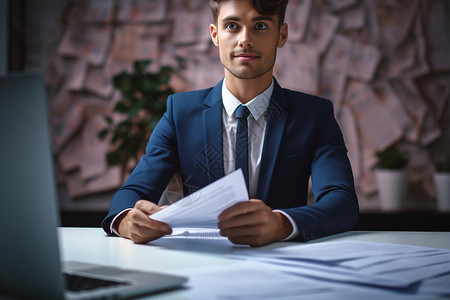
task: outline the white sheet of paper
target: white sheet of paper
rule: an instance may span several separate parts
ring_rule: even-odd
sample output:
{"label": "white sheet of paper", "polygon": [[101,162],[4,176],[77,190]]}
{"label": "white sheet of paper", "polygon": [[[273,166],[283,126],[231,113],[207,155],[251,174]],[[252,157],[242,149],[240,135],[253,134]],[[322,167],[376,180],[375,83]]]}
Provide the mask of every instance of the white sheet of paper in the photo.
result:
{"label": "white sheet of paper", "polygon": [[291,274],[328,281],[328,280],[338,282],[356,284],[371,285],[384,288],[386,287],[390,288],[394,287],[401,288],[405,288],[415,281],[411,281],[401,278],[391,278],[393,277],[386,278],[382,276],[365,274],[341,268],[337,265],[329,264],[321,264],[314,262],[301,261],[295,260],[271,258],[258,258],[258,261],[276,265],[286,273]]}
{"label": "white sheet of paper", "polygon": [[239,202],[245,201],[249,200],[248,194],[244,178],[241,170],[239,169],[180,200],[148,217],[166,223],[172,227],[211,228],[217,228],[218,216],[224,210]]}
{"label": "white sheet of paper", "polygon": [[179,275],[189,276],[189,281],[186,299],[219,299],[223,300],[252,299],[281,299],[286,300],[299,299],[299,294],[306,298],[315,294],[322,294],[329,295],[333,290],[328,283],[290,275],[282,272],[274,265],[251,261],[240,261],[238,262],[220,266],[220,270],[215,266],[190,269],[186,272],[178,272]]}
{"label": "white sheet of paper", "polygon": [[[377,264],[364,268],[360,271],[366,274],[384,274],[397,273],[410,270],[416,270],[412,273],[422,273],[417,270],[424,268],[430,267],[435,265],[450,264],[450,252],[447,251],[446,253],[442,253],[437,255],[431,255],[412,258],[406,257],[402,255],[397,257],[397,259],[387,262]],[[418,275],[420,276],[424,274]]]}
{"label": "white sheet of paper", "polygon": [[[379,256],[373,257],[368,257],[351,260],[345,261],[339,263],[340,266],[345,267],[356,270],[376,265],[390,262],[395,261],[399,258],[399,254],[392,254],[390,255]],[[402,254],[401,257],[406,259],[413,260],[417,258],[440,254],[444,253],[443,250],[436,249],[434,250],[414,253],[408,254]]]}
{"label": "white sheet of paper", "polygon": [[419,267],[412,269],[402,270],[394,272],[388,274],[378,275],[387,279],[391,278],[394,280],[399,279],[411,282],[418,282],[423,280],[432,278],[448,273],[450,269],[450,261],[445,263],[441,263],[427,266],[423,267]]}
{"label": "white sheet of paper", "polygon": [[[405,254],[423,252],[430,250],[431,248],[415,246],[404,245],[384,243],[378,243],[358,241],[332,241],[326,242],[307,244],[302,244],[270,250],[261,251],[257,253],[248,253],[252,256],[266,257],[305,261],[329,262],[332,263],[348,260],[371,257],[383,257],[387,255],[393,255],[397,254],[400,257]],[[237,254],[246,255],[245,251]],[[331,253],[330,249],[334,249]]]}
{"label": "white sheet of paper", "polygon": [[[189,276],[188,288],[180,298],[193,299],[229,300],[246,299],[272,299],[295,300],[299,299],[318,300],[338,299],[355,300],[377,300],[381,299],[408,300],[421,300],[437,298],[429,294],[420,295],[400,292],[400,290],[384,289],[378,289],[371,286],[360,285],[349,282],[342,282],[322,280],[292,272],[288,272],[281,266],[248,260],[220,266],[200,267],[178,271],[179,275]],[[426,291],[435,291],[431,285]]]}
{"label": "white sheet of paper", "polygon": [[[334,241],[318,243],[305,244],[255,252],[243,248],[229,256],[237,258],[255,259],[259,261],[277,265],[287,272],[309,277],[358,284],[365,284],[383,287],[405,287],[419,281],[448,273],[450,266],[449,258],[450,252],[447,250],[416,246],[382,243],[355,241]],[[349,269],[346,262],[362,258],[369,258],[373,259],[389,257],[389,261],[379,263],[373,266],[356,270]],[[424,256],[413,258],[408,256],[420,253]]]}

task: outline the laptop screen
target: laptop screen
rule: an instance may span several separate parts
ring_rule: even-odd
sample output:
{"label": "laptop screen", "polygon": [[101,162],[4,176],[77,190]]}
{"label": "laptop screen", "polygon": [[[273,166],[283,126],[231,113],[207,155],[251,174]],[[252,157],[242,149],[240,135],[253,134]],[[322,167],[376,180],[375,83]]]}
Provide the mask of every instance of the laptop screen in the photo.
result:
{"label": "laptop screen", "polygon": [[0,151],[1,165],[0,170],[1,200],[0,235],[3,241],[0,250],[0,265],[2,270],[0,274],[0,294],[13,294],[17,295],[18,291],[24,296],[39,295],[47,299],[62,298],[63,284],[58,249],[56,228],[58,224],[56,193],[49,128],[48,108],[46,94],[42,77],[37,73],[29,73],[0,77],[0,132],[1,142]]}

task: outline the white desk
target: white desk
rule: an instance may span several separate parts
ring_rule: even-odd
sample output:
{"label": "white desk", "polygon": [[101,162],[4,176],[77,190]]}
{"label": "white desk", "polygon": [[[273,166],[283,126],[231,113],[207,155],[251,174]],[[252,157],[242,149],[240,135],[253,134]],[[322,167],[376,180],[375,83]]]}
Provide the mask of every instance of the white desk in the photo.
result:
{"label": "white desk", "polygon": [[[155,271],[189,276],[190,272],[203,267],[215,266],[219,268],[239,263],[239,260],[225,257],[237,248],[227,241],[197,240],[193,241],[185,240],[162,240],[143,245],[135,244],[128,240],[116,237],[109,237],[99,228],[59,228],[59,236],[62,259],[115,266],[125,268],[129,268],[147,271]],[[450,249],[450,232],[348,232],[312,241],[312,243],[323,241],[353,240],[405,244]],[[147,298],[154,299],[190,299],[189,288],[154,295]],[[282,242],[259,248],[253,248],[252,251],[258,251],[300,244],[293,242]]]}

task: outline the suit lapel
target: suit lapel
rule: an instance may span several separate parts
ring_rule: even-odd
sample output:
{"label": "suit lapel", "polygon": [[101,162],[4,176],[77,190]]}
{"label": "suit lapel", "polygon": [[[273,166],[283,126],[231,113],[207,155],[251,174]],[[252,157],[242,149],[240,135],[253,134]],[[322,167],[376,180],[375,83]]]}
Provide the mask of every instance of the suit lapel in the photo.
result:
{"label": "suit lapel", "polygon": [[203,129],[204,133],[205,165],[208,175],[209,183],[210,183],[224,176],[223,149],[222,117],[222,87],[223,79],[212,90],[204,102],[206,108],[203,112]]}
{"label": "suit lapel", "polygon": [[265,202],[267,198],[271,180],[281,141],[288,117],[288,103],[279,84],[275,80],[274,89],[270,102],[268,110],[268,117],[261,160],[257,191],[257,197]]}

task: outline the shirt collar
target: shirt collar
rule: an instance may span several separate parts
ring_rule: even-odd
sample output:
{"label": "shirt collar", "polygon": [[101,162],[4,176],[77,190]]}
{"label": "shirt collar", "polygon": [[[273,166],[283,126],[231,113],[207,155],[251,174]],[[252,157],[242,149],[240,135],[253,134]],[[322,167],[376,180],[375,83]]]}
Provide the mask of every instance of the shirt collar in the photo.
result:
{"label": "shirt collar", "polygon": [[[246,104],[245,104],[256,121],[264,114],[267,109],[269,105],[274,86],[274,81],[272,77],[272,82],[270,86],[264,91],[258,95]],[[226,86],[225,78],[222,85],[222,97],[223,105],[228,116],[231,117],[238,106],[242,104],[228,89]]]}

